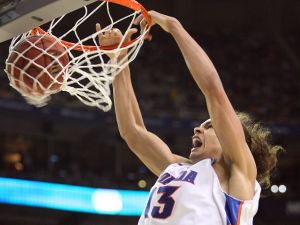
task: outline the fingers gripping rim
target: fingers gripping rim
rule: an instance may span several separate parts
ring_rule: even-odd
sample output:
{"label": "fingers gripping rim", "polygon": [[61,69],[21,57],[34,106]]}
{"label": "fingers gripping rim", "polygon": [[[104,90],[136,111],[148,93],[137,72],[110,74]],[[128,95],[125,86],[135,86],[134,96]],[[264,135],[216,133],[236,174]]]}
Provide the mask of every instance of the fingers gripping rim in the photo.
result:
{"label": "fingers gripping rim", "polygon": [[149,15],[147,10],[139,3],[134,0],[101,0],[104,1],[115,3],[121,5],[122,5],[136,11],[141,11],[141,12],[144,16],[147,23],[149,26],[151,23],[151,19],[150,15]]}
{"label": "fingers gripping rim", "polygon": [[[60,43],[64,45],[67,48],[72,48],[72,50],[81,51],[96,51],[100,48],[102,50],[111,50],[115,49],[119,47],[123,48],[129,46],[141,38],[141,34],[140,36],[130,41],[126,42],[125,42],[120,46],[116,45],[112,46],[100,46],[84,45],[80,45],[70,42],[62,40],[61,41]],[[140,11],[144,17],[148,27],[150,27],[151,21],[151,17],[148,12],[141,4],[134,0],[98,0],[100,1],[109,2],[121,5],[129,8],[135,11]],[[38,34],[46,34],[46,32],[42,29],[39,27],[37,27],[33,29],[31,33],[35,35]]]}

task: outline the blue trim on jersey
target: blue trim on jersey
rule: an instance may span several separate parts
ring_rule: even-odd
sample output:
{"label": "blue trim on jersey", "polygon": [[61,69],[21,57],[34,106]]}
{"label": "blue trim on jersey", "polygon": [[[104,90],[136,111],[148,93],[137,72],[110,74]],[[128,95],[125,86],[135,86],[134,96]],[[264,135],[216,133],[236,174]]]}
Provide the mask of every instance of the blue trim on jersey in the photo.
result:
{"label": "blue trim on jersey", "polygon": [[242,202],[226,194],[225,195],[226,198],[225,209],[227,217],[227,225],[235,225],[237,224],[239,209]]}

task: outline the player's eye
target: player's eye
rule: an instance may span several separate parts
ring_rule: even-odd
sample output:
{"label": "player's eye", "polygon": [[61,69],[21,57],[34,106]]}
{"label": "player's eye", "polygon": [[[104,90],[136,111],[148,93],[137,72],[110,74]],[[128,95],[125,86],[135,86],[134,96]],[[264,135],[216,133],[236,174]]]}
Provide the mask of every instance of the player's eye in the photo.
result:
{"label": "player's eye", "polygon": [[213,128],[212,123],[210,123],[210,122],[206,124],[205,127],[207,129]]}

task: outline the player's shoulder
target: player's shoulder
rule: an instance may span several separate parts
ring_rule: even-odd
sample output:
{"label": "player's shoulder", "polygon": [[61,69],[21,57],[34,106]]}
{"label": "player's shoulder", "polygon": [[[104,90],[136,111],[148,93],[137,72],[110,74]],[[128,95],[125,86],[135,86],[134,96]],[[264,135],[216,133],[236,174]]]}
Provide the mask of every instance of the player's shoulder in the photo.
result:
{"label": "player's shoulder", "polygon": [[168,171],[179,171],[184,170],[192,166],[194,164],[179,162],[175,163],[173,163],[168,166],[165,170],[165,172]]}
{"label": "player's shoulder", "polygon": [[193,166],[202,165],[211,165],[215,162],[213,158],[206,158],[208,159],[204,159],[199,161],[195,163],[179,162],[171,164],[166,168],[185,168]]}
{"label": "player's shoulder", "polygon": [[204,159],[200,161],[193,164],[192,163],[180,162],[174,163],[169,165],[163,172],[178,172],[190,169],[195,169],[196,171],[198,167],[201,168],[209,166],[210,168],[213,162],[213,159],[207,158],[209,159]]}
{"label": "player's shoulder", "polygon": [[182,162],[178,162],[176,163],[170,164],[169,167],[172,168],[178,168],[189,167],[193,165],[194,164]]}

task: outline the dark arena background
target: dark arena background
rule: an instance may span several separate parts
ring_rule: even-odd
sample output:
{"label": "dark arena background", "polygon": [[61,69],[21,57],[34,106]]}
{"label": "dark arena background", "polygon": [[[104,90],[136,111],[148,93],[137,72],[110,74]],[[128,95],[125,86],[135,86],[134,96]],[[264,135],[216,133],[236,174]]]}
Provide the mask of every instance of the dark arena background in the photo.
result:
{"label": "dark arena background", "polygon": [[[278,167],[273,173],[271,187],[263,192],[258,213],[254,219],[254,225],[299,225],[300,214],[300,0],[294,0],[159,0],[140,1],[148,10],[152,9],[178,18],[187,30],[206,51],[214,63],[221,77],[226,91],[236,110],[248,112],[272,130],[274,143],[282,145],[287,151],[280,156]],[[8,41],[0,44],[0,177],[99,188],[148,191],[155,182],[155,178],[130,151],[119,135],[113,109],[107,113],[85,106],[74,97],[64,93],[57,93],[46,107],[38,108],[28,105],[20,95],[10,87],[4,69],[9,45]],[[191,78],[180,53],[173,39],[157,27],[152,27],[153,41],[144,43],[136,60],[130,65],[134,86],[147,128],[160,136],[176,154],[188,156],[191,146],[192,128],[208,117],[203,96]],[[0,207],[0,225],[129,225],[137,224],[138,216],[112,215],[37,207],[2,203]],[[35,191],[30,196],[35,199]]]}

